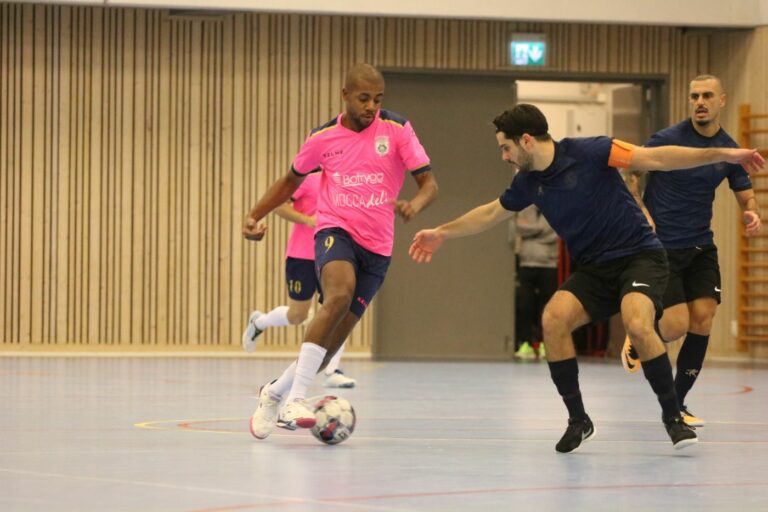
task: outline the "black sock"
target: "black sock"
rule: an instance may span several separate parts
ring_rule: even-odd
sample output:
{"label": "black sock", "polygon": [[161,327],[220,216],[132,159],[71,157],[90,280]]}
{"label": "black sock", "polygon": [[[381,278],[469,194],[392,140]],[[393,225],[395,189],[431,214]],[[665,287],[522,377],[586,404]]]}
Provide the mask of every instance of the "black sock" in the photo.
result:
{"label": "black sock", "polygon": [[662,408],[663,413],[662,415],[665,422],[671,419],[680,417],[680,411],[675,392],[671,365],[668,357],[665,353],[653,359],[642,363],[642,369]]}
{"label": "black sock", "polygon": [[578,366],[575,358],[565,360],[556,362],[548,362],[549,367],[552,379],[568,410],[569,417],[575,419],[584,419],[587,417],[579,388],[578,377]]}
{"label": "black sock", "polygon": [[702,368],[705,357],[709,339],[708,335],[700,335],[688,332],[680,351],[677,360],[677,372],[675,378],[675,388],[679,405],[683,406],[685,397],[694,384]]}

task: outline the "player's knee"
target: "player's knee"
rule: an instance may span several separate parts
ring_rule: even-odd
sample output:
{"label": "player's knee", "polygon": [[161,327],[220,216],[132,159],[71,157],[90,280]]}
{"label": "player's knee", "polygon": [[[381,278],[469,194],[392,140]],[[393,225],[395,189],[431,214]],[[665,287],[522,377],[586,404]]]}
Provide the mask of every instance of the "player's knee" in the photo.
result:
{"label": "player's knee", "polygon": [[661,325],[661,331],[664,341],[671,342],[685,335],[688,331],[689,328],[688,317],[681,317],[679,318],[671,318],[667,321],[662,320]]}
{"label": "player's knee", "polygon": [[335,315],[340,315],[344,314],[349,310],[352,300],[352,294],[343,292],[327,295],[325,296],[323,302],[323,308]]}
{"label": "player's knee", "polygon": [[638,342],[645,341],[654,336],[654,332],[653,323],[644,318],[636,316],[629,319],[625,322],[625,327],[627,334],[633,342]]}
{"label": "player's knee", "polygon": [[288,322],[292,325],[296,325],[300,324],[306,320],[308,316],[308,310],[289,309],[286,315]]}
{"label": "player's knee", "polygon": [[567,317],[564,313],[556,308],[547,306],[542,313],[542,327],[544,339],[554,339],[564,334],[568,334],[572,329],[569,329]]}
{"label": "player's knee", "polygon": [[692,316],[690,324],[688,331],[690,331],[698,334],[707,335],[711,332],[713,321],[714,315],[702,315],[698,316]]}

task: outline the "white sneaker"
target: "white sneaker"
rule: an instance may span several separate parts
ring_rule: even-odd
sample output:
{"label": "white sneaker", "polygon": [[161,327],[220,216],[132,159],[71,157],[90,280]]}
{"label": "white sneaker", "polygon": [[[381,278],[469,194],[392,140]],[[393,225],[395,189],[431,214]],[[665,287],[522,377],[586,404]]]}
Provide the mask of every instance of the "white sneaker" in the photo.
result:
{"label": "white sneaker", "polygon": [[264,439],[269,436],[276,424],[278,416],[278,411],[280,400],[276,400],[271,397],[268,392],[269,384],[265,384],[260,390],[259,395],[259,403],[257,408],[250,418],[250,431],[253,436],[259,439]]}
{"label": "white sneaker", "polygon": [[313,410],[309,408],[303,400],[295,400],[284,405],[280,411],[279,417],[277,421],[277,426],[290,430],[296,430],[298,427],[303,428],[311,428],[315,426],[316,420]]}
{"label": "white sneaker", "polygon": [[327,378],[324,384],[325,387],[332,388],[353,388],[356,384],[356,380],[351,378],[344,375],[342,371],[337,369],[331,374]]}
{"label": "white sneaker", "polygon": [[242,336],[242,347],[247,352],[252,352],[255,350],[258,337],[262,334],[263,331],[257,328],[255,323],[258,318],[264,314],[256,309],[250,315],[247,326]]}

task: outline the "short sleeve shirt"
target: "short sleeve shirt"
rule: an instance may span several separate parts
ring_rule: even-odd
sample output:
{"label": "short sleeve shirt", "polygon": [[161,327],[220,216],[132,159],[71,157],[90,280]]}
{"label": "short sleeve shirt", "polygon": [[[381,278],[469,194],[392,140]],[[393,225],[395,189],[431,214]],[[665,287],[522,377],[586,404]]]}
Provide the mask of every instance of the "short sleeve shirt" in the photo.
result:
{"label": "short sleeve shirt", "polygon": [[591,137],[587,138],[567,138],[555,143],[554,161],[543,171],[518,172],[510,186],[499,199],[503,207],[512,211],[519,211],[531,204],[536,204],[548,222],[565,243],[574,259],[580,263],[599,263],[651,249],[662,249],[661,244],[614,166],[628,164],[631,153],[631,146],[608,137]]}
{"label": "short sleeve shirt", "polygon": [[[713,233],[711,229],[715,191],[722,181],[727,179],[731,190],[738,191],[752,189],[752,184],[748,174],[740,165],[721,162],[689,169],[669,172],[650,171],[644,195],[644,202],[656,225],[657,234],[665,247],[671,249],[690,248],[713,243]],[[646,145],[648,147],[675,145],[697,148],[722,147],[740,147],[722,128],[713,137],[705,137],[697,132],[689,119],[660,131],[653,135]]]}
{"label": "short sleeve shirt", "polygon": [[377,114],[373,122],[359,133],[342,126],[342,114],[312,132],[304,143],[293,163],[293,171],[300,175],[320,170],[322,174],[317,210],[317,230],[336,227],[346,230],[355,242],[371,252],[385,256],[391,255],[394,238],[394,224],[395,214],[392,202],[396,200],[403,185],[406,173],[417,174],[431,170],[429,159],[409,122],[396,114],[382,109]]}

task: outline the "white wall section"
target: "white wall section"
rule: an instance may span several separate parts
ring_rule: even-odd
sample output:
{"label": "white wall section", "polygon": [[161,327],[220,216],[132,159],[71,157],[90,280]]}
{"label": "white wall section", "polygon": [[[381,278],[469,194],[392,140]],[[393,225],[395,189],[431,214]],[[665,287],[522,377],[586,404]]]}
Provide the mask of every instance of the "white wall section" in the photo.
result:
{"label": "white wall section", "polygon": [[166,0],[70,0],[49,3],[86,4],[99,3],[112,6],[157,7],[324,14],[476,19],[594,23],[608,23],[710,27],[752,27],[768,25],[768,2],[764,0],[737,0],[733,1],[711,0],[593,0],[578,2],[570,0],[544,0],[537,2],[527,2],[516,0],[456,0],[449,2],[442,0],[391,0],[387,2],[364,0],[353,2],[345,0],[246,0]]}

